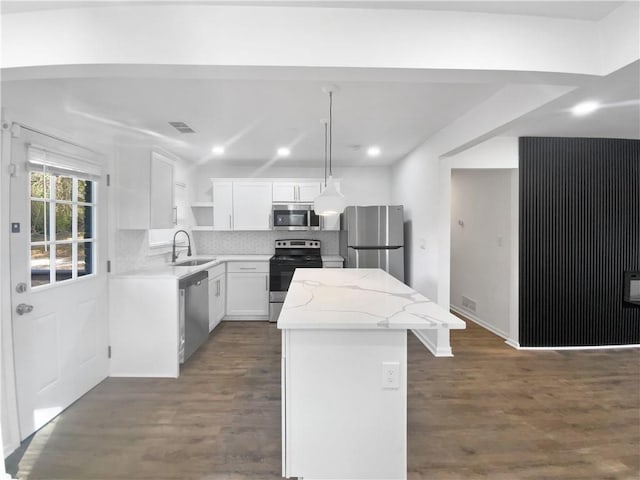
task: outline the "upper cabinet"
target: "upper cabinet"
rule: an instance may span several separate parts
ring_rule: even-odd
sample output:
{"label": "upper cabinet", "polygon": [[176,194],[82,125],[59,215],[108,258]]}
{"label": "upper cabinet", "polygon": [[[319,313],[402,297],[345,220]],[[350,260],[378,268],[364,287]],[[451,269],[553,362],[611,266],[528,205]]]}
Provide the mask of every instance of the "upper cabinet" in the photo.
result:
{"label": "upper cabinet", "polygon": [[118,212],[117,224],[119,229],[136,229],[140,230],[157,229],[170,229],[174,227],[175,218],[174,177],[174,166],[173,161],[159,154],[141,148],[122,150],[118,152],[116,159],[115,183]]}
{"label": "upper cabinet", "polygon": [[290,182],[273,182],[273,195],[272,199],[274,203],[281,203],[298,202],[311,203],[320,193],[321,184],[317,181],[305,182],[299,182],[294,181]]}
{"label": "upper cabinet", "polygon": [[[254,179],[233,178],[219,179],[213,178],[212,183],[212,203],[203,202],[192,204],[192,209],[201,211],[202,216],[208,215],[207,209],[213,207],[212,225],[203,219],[199,220],[196,229],[203,230],[228,231],[259,231],[272,230],[272,203],[313,203],[314,199],[320,194],[322,184],[321,180],[274,179],[269,181]],[[335,231],[340,229],[340,215],[321,218],[320,230]],[[338,190],[340,185],[336,180]]]}
{"label": "upper cabinet", "polygon": [[213,180],[213,230],[220,231],[254,231],[271,230],[272,182],[238,181],[221,181]]}
{"label": "upper cabinet", "polygon": [[213,181],[213,230],[222,231],[229,231],[233,230],[233,182],[229,181]]}
{"label": "upper cabinet", "polygon": [[173,161],[153,151],[151,156],[150,175],[150,229],[170,229],[174,227],[177,222],[177,210],[175,206],[174,175],[174,166]]}
{"label": "upper cabinet", "polygon": [[[272,190],[272,182],[233,182],[233,230],[271,230]],[[216,207],[214,203],[214,212]]]}

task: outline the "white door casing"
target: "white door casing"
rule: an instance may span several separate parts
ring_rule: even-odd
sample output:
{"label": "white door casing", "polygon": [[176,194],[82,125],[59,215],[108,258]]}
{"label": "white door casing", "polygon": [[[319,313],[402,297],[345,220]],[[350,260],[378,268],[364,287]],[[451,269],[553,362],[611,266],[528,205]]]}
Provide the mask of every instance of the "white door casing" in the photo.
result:
{"label": "white door casing", "polygon": [[[12,225],[19,224],[19,231],[12,231],[10,244],[11,256],[11,280],[13,343],[20,437],[24,439],[45,424],[107,376],[108,372],[107,348],[108,344],[106,260],[107,228],[107,196],[104,181],[95,180],[95,213],[93,274],[78,278],[35,288],[31,288],[30,247],[30,185],[27,164],[27,144],[32,143],[49,150],[76,157],[95,159],[96,155],[89,151],[22,128],[19,137],[12,139],[11,162],[15,167],[15,174],[11,177],[10,212]],[[31,306],[32,310],[20,315],[15,312],[19,305]]]}

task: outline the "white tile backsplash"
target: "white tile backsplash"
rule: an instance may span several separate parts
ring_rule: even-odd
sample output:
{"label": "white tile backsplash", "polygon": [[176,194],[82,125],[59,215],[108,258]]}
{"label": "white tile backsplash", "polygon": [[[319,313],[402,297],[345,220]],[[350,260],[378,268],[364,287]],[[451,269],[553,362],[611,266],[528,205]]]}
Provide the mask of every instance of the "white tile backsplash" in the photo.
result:
{"label": "white tile backsplash", "polygon": [[339,250],[339,232],[298,232],[280,231],[258,232],[221,232],[195,231],[193,234],[198,254],[274,254],[274,244],[277,239],[313,239],[321,241],[321,253],[327,255],[337,255]]}
{"label": "white tile backsplash", "polygon": [[[325,255],[339,255],[339,232],[293,232],[285,231],[253,232],[249,231],[235,232],[222,232],[190,231],[194,255],[227,254],[274,254],[274,244],[277,239],[313,239],[321,241],[321,253]],[[137,230],[119,230],[116,234],[116,254],[112,266],[112,273],[118,273],[162,265],[170,262],[171,252],[171,247],[149,248],[148,232]],[[187,255],[182,247],[179,251],[181,259]]]}
{"label": "white tile backsplash", "polygon": [[112,266],[112,273],[121,273],[127,271],[156,266],[160,266],[170,262],[171,256],[171,247],[149,248],[148,231],[138,230],[118,230],[116,233],[115,256],[115,260]]}

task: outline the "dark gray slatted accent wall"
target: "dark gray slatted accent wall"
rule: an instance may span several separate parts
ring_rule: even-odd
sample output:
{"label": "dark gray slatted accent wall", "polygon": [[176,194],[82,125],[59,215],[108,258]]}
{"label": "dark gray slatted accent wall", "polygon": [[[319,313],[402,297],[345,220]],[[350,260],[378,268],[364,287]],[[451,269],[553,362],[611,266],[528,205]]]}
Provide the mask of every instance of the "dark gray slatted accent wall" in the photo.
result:
{"label": "dark gray slatted accent wall", "polygon": [[640,269],[640,141],[615,139],[521,137],[519,143],[520,208],[519,289],[519,341],[522,346],[578,346],[640,344],[640,308],[623,306],[623,271]]}

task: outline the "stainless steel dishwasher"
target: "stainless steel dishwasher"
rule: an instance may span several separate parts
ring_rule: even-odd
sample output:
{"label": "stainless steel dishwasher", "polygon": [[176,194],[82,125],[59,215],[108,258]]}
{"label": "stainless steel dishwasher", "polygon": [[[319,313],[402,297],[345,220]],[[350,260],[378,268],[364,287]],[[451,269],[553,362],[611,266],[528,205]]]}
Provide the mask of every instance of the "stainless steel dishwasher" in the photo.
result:
{"label": "stainless steel dishwasher", "polygon": [[207,271],[201,271],[187,277],[179,281],[180,318],[179,316],[180,340],[179,351],[180,363],[184,363],[208,338],[209,330],[208,277]]}

